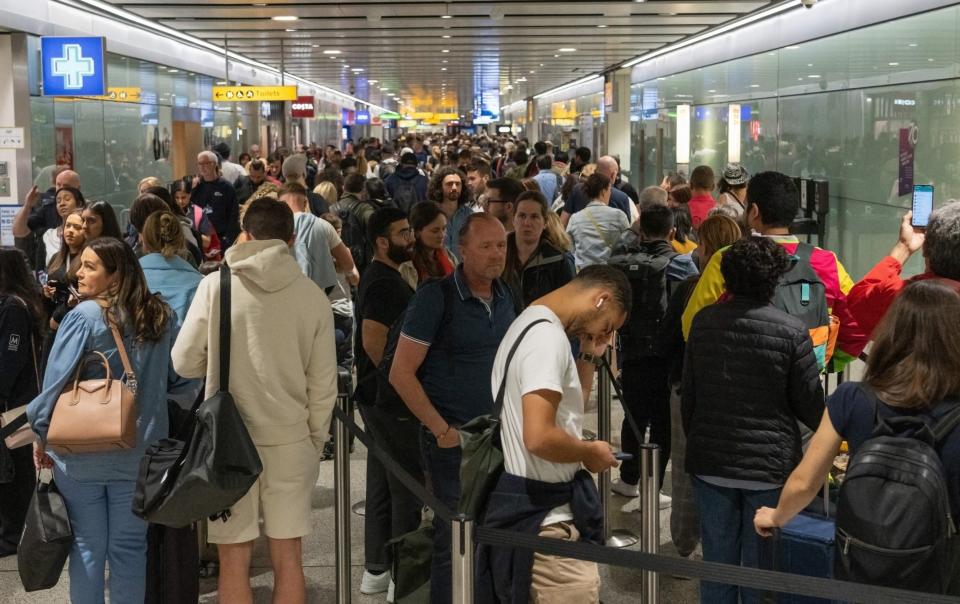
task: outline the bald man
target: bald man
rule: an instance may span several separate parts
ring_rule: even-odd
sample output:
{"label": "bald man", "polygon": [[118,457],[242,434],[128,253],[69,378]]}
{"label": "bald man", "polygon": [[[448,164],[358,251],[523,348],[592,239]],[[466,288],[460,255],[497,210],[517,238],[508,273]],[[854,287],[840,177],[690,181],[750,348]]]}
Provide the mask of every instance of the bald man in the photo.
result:
{"label": "bald man", "polygon": [[[561,220],[565,227],[571,216],[585,207],[591,201],[583,191],[582,184],[578,184],[566,201],[561,216]],[[623,211],[632,223],[634,218],[631,209],[633,203],[627,195],[616,188],[612,188],[609,205]],[[615,158],[606,154],[597,160],[596,172],[606,175],[614,183],[619,173],[619,166]]]}

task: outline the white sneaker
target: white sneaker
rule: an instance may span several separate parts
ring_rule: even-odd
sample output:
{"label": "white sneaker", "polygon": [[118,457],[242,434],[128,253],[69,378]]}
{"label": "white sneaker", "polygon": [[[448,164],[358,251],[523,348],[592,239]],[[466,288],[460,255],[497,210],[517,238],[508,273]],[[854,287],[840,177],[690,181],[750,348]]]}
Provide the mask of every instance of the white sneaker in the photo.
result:
{"label": "white sneaker", "polygon": [[616,494],[626,497],[638,497],[639,493],[638,485],[632,485],[623,481],[624,480],[618,478],[611,483],[611,491]]}
{"label": "white sneaker", "polygon": [[669,496],[661,492],[659,495],[659,509],[663,509],[668,508],[672,506],[672,498]]}
{"label": "white sneaker", "polygon": [[391,579],[389,583],[389,587],[387,593],[387,604],[394,604],[395,598],[395,582]]}
{"label": "white sneaker", "polygon": [[365,570],[363,574],[360,589],[361,593],[367,595],[382,593],[387,591],[391,582],[391,578],[389,570],[383,572],[379,574],[375,574]]}

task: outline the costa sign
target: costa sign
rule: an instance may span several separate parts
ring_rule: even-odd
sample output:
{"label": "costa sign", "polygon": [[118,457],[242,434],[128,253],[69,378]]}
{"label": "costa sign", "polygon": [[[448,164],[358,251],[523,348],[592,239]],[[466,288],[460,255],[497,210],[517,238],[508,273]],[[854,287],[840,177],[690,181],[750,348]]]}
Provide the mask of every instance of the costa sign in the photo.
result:
{"label": "costa sign", "polygon": [[295,118],[311,118],[315,117],[315,113],[314,96],[298,96],[296,100],[291,103],[292,117]]}

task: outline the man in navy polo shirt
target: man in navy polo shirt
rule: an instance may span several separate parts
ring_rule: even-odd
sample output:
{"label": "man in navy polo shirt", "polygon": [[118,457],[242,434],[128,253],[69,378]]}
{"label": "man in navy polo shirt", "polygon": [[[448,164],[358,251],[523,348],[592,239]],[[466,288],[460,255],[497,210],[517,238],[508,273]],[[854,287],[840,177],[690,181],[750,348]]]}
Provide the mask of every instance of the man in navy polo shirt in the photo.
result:
{"label": "man in navy polo shirt", "polygon": [[[460,491],[460,440],[457,427],[492,410],[493,400],[489,385],[494,359],[499,345],[515,316],[514,306],[509,288],[500,279],[506,260],[506,233],[499,220],[487,213],[476,213],[469,216],[461,230],[459,240],[462,262],[450,277],[422,286],[410,301],[390,373],[390,382],[409,409],[423,424],[420,441],[425,470],[434,494],[454,511],[457,507]],[[449,525],[435,521],[436,532],[431,579],[431,600],[433,604],[449,602],[452,597]]]}

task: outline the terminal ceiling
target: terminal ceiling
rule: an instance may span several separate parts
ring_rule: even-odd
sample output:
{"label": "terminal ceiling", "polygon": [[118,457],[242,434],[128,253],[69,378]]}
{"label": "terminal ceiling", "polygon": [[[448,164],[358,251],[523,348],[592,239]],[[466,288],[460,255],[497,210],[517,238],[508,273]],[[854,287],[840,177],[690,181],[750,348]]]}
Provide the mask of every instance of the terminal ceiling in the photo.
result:
{"label": "terminal ceiling", "polygon": [[378,2],[358,0],[352,2],[275,0],[264,2],[239,2],[235,0],[166,0],[159,2],[109,0],[112,4],[152,20],[280,69],[281,62],[288,73],[335,88],[394,110],[468,112],[480,96],[499,96],[501,106],[571,82],[770,5],[770,0],[618,1],[554,0]]}

